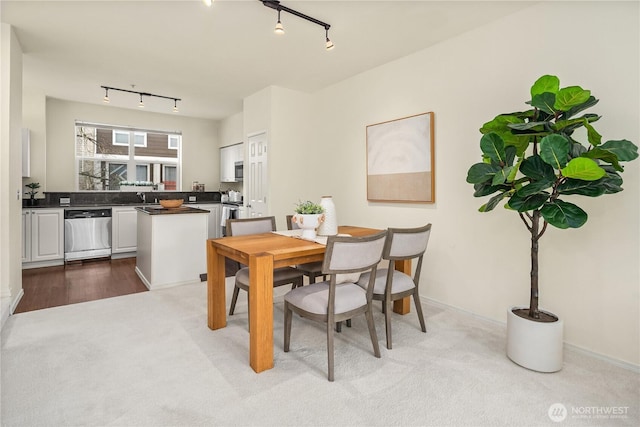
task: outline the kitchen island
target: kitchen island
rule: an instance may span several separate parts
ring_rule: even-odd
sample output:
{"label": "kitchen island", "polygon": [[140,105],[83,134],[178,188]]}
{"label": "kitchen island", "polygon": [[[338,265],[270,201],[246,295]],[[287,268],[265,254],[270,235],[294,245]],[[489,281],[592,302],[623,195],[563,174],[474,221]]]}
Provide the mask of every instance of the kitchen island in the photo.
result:
{"label": "kitchen island", "polygon": [[200,274],[206,273],[206,243],[208,236],[208,210],[183,206],[178,208],[169,209],[156,206],[137,207],[137,257],[135,271],[148,289],[152,290],[192,283],[200,282]]}

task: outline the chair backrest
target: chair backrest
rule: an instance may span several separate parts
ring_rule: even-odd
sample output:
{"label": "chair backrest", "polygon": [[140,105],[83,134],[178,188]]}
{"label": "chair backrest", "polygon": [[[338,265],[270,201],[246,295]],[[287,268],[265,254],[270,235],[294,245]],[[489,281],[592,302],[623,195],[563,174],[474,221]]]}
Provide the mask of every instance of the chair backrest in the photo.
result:
{"label": "chair backrest", "polygon": [[331,236],[328,237],[322,271],[325,274],[341,274],[361,272],[375,267],[381,260],[387,234],[386,230],[375,234],[363,237]]}
{"label": "chair backrest", "polygon": [[383,259],[392,261],[395,260],[403,260],[415,258],[423,255],[426,250],[430,235],[431,227],[431,223],[424,226],[415,228],[389,228],[387,241],[386,241],[383,253]]}
{"label": "chair backrest", "polygon": [[287,215],[286,217],[287,229],[290,230],[299,229],[298,224],[294,222],[293,221],[293,215]]}
{"label": "chair backrest", "polygon": [[226,225],[227,234],[230,236],[236,236],[253,234],[268,233],[276,230],[276,222],[275,217],[271,216],[267,217],[261,217],[238,219],[231,219],[227,220]]}

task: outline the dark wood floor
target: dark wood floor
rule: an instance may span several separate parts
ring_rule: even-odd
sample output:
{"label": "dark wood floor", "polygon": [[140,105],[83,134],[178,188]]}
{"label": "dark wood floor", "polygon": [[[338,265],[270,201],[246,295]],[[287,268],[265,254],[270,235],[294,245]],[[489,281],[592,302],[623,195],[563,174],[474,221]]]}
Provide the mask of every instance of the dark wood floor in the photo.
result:
{"label": "dark wood floor", "polygon": [[[15,311],[17,313],[89,301],[148,291],[146,287],[135,272],[136,258],[123,259],[86,261],[81,264],[22,270],[22,277],[24,294]],[[227,277],[234,275],[237,269],[236,263],[227,260],[226,267],[226,273]]]}
{"label": "dark wood floor", "polygon": [[88,261],[81,264],[22,270],[22,274],[24,294],[15,311],[17,313],[70,304],[89,301],[147,291],[146,287],[135,272],[136,258],[124,258],[126,259]]}

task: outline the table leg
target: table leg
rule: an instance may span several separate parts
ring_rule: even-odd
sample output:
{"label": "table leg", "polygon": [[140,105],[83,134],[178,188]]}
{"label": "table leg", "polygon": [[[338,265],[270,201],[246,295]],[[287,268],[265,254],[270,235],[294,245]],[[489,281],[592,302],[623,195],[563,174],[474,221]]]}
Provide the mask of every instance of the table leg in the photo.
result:
{"label": "table leg", "polygon": [[256,373],[273,368],[273,256],[266,254],[250,255],[249,264],[250,279],[249,294],[250,352],[250,364]]}
{"label": "table leg", "polygon": [[214,246],[211,242],[207,241],[207,309],[208,327],[213,330],[222,328],[226,326],[226,306],[225,283],[225,257],[219,254]]}
{"label": "table leg", "polygon": [[[393,312],[400,314],[408,314],[410,311],[410,297],[406,297],[402,299],[394,301],[393,306]],[[400,260],[395,262],[395,269],[411,276],[411,260]]]}

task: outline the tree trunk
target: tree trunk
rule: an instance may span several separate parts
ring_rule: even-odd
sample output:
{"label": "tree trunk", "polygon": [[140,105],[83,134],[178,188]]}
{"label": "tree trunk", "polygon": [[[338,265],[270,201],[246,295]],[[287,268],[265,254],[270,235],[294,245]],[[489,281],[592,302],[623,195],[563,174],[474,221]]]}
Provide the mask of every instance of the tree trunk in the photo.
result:
{"label": "tree trunk", "polygon": [[540,319],[540,314],[538,308],[538,242],[539,238],[540,210],[533,210],[532,225],[530,230],[531,234],[531,270],[530,274],[531,284],[530,296],[529,313],[529,317],[535,319]]}

